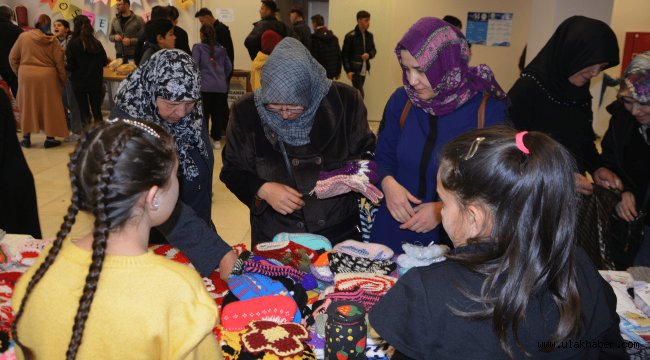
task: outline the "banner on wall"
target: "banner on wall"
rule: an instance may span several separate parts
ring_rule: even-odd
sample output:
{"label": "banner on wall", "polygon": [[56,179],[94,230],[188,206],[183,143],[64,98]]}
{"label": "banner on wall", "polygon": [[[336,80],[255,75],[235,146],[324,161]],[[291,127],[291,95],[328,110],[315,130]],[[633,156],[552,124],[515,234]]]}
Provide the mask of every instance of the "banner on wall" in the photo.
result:
{"label": "banner on wall", "polygon": [[65,14],[69,11],[70,7],[70,3],[66,0],[58,0],[55,5],[53,9],[52,9],[54,14],[58,13],[62,13],[65,17]]}
{"label": "banner on wall", "polygon": [[466,32],[466,39],[471,44],[494,46],[502,46],[509,47],[510,45],[512,23],[513,13],[475,12],[468,12]]}
{"label": "banner on wall", "polygon": [[108,28],[109,24],[108,19],[107,17],[97,15],[95,18],[95,32],[97,33],[101,31],[108,35]]}
{"label": "banner on wall", "polygon": [[116,3],[117,0],[111,0],[110,5],[110,7],[115,7]]}
{"label": "banner on wall", "polygon": [[82,9],[74,5],[70,4],[70,8],[67,14],[64,14],[64,18],[67,20],[69,20],[73,19],[77,16],[82,14]]}
{"label": "banner on wall", "polygon": [[[186,6],[188,5],[192,5],[195,3],[191,0],[176,0],[177,3],[181,6],[184,11],[186,10]],[[171,6],[171,2],[170,0],[170,4]]]}
{"label": "banner on wall", "polygon": [[48,3],[50,7],[50,8],[52,11],[54,7],[57,1],[58,0],[40,0],[41,3]]}
{"label": "banner on wall", "polygon": [[95,16],[94,14],[84,10],[82,11],[82,15],[84,15],[88,17],[91,23],[91,25],[94,25]]}

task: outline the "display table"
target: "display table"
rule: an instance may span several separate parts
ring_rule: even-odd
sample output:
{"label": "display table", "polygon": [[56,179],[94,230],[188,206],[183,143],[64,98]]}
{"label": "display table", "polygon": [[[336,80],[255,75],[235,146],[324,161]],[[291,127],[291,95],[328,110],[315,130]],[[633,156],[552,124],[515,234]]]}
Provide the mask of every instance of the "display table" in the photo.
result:
{"label": "display table", "polygon": [[109,108],[111,111],[114,105],[114,101],[112,89],[111,84],[114,83],[118,84],[125,79],[127,75],[121,75],[117,74],[114,70],[108,67],[103,67],[103,80],[106,84],[108,94],[109,102]]}

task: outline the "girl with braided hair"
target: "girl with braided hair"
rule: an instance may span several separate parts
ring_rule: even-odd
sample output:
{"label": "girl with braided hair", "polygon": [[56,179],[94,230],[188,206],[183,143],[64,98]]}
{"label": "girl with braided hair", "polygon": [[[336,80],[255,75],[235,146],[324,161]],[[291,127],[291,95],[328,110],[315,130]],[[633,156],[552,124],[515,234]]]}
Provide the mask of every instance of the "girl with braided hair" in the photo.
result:
{"label": "girl with braided hair", "polygon": [[[81,139],[71,158],[69,168],[72,186],[72,201],[56,239],[17,284],[12,301],[16,315],[11,329],[18,359],[46,358],[87,359],[106,358],[169,359],[222,358],[219,346],[211,331],[217,322],[218,311],[215,303],[208,294],[199,275],[191,268],[156,255],[148,250],[149,230],[167,220],[175,207],[179,190],[177,175],[178,163],[172,137],[157,124],[129,120],[105,122],[92,128]],[[93,232],[79,240],[66,239],[79,211],[91,212],[95,219]]]}
{"label": "girl with braided hair", "polygon": [[203,109],[204,121],[208,126],[210,117],[212,120],[212,126],[210,134],[212,141],[212,145],[214,149],[221,149],[220,141],[221,137],[222,121],[227,123],[229,115],[228,109],[221,106],[217,98],[226,96],[229,91],[229,76],[232,72],[233,68],[232,64],[227,54],[226,49],[217,42],[215,30],[213,26],[209,24],[204,24],[200,30],[200,36],[201,42],[194,45],[192,51],[192,56],[200,69],[202,81],[201,86],[201,94],[203,101]]}

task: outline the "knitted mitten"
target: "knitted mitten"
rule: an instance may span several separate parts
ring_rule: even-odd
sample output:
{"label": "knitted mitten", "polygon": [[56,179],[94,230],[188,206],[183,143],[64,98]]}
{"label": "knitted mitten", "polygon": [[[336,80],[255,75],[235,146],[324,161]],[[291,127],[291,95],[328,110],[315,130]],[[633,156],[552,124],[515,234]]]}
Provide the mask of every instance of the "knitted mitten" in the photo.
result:
{"label": "knitted mitten", "polygon": [[286,232],[277,234],[273,239],[273,242],[280,242],[288,240],[295,243],[315,251],[319,250],[332,251],[332,246],[328,239],[322,236],[313,234],[305,233],[287,233]]}
{"label": "knitted mitten", "polygon": [[288,266],[279,266],[271,265],[269,262],[253,261],[248,260],[245,264],[246,273],[255,273],[271,277],[274,276],[284,276],[288,277],[295,282],[300,282],[305,290],[310,290],[318,286],[316,279],[311,275]]}
{"label": "knitted mitten", "polygon": [[334,246],[332,251],[343,253],[357,257],[361,257],[376,260],[387,260],[394,256],[394,252],[390,248],[382,244],[370,243],[365,243],[354,240],[346,240]]}
{"label": "knitted mitten", "polygon": [[333,252],[328,254],[330,264],[329,267],[333,274],[344,273],[373,273],[387,275],[397,268],[397,264],[389,260],[372,260],[365,258],[357,257],[342,253]]}
{"label": "knitted mitten", "polygon": [[370,294],[365,292],[359,287],[358,287],[353,290],[349,291],[342,291],[333,293],[326,295],[326,299],[332,299],[332,301],[336,301],[347,300],[358,302],[362,304],[368,312],[378,301],[382,296]]}
{"label": "knitted mitten", "polygon": [[335,275],[335,285],[336,291],[353,290],[356,286],[361,287],[361,289],[374,295],[379,295],[383,296],[395,283],[398,279],[384,275],[361,273],[343,273]]}

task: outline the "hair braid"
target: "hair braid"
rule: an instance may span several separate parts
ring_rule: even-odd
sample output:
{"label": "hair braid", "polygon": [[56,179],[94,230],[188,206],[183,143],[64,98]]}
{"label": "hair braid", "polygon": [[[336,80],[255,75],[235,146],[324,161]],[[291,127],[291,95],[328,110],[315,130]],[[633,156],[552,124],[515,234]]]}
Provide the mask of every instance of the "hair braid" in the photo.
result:
{"label": "hair braid", "polygon": [[209,42],[210,54],[210,59],[213,65],[213,67],[217,67],[217,65],[215,61],[214,60],[214,48],[216,40],[216,32],[213,26],[208,24],[204,24],[200,29],[200,31],[205,37]]}
{"label": "hair braid", "polygon": [[109,231],[111,225],[108,218],[107,209],[110,179],[113,172],[113,168],[126,143],[129,139],[136,131],[132,129],[123,133],[114,140],[109,150],[103,157],[101,161],[101,172],[94,177],[91,196],[93,203],[93,213],[95,217],[92,260],[84,288],[82,297],[80,298],[78,310],[74,320],[73,333],[66,356],[68,360],[74,360],[81,342],[85,325],[96,290],[103,264]]}
{"label": "hair braid", "polygon": [[81,151],[84,147],[87,138],[83,136],[70,158],[71,160],[68,166],[70,174],[72,187],[72,193],[71,204],[68,208],[68,213],[64,217],[64,221],[46,258],[35,273],[29,282],[19,308],[11,325],[11,335],[17,345],[21,346],[21,348],[27,359],[34,358],[30,350],[22,345],[18,339],[17,328],[18,322],[22,316],[26,302],[31,292],[47,271],[56,258],[62,246],[63,241],[67,236],[76,220],[76,216],[79,210],[79,193],[80,189],[77,184],[77,179],[74,171]]}

